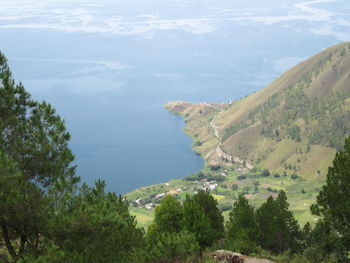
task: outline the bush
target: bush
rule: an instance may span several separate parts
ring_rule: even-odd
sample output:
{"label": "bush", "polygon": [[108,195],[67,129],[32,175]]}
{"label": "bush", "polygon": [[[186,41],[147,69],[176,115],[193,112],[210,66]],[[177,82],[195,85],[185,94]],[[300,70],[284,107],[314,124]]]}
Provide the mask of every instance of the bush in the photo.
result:
{"label": "bush", "polygon": [[222,167],[219,165],[210,165],[209,167],[211,171],[216,171],[220,169]]}
{"label": "bush", "polygon": [[262,173],[261,176],[266,177],[268,177],[270,174],[269,170],[265,169]]}
{"label": "bush", "polygon": [[298,175],[296,174],[292,174],[291,177],[291,179],[296,180],[298,177]]}
{"label": "bush", "polygon": [[238,181],[239,180],[243,180],[247,179],[247,176],[245,175],[241,175],[237,176]]}

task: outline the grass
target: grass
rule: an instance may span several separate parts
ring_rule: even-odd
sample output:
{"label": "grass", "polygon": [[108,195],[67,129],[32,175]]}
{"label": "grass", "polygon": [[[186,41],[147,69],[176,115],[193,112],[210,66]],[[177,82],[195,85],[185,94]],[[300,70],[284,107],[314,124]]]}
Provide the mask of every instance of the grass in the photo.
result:
{"label": "grass", "polygon": [[[314,218],[309,211],[310,206],[315,202],[316,196],[324,181],[307,180],[300,178],[293,180],[290,175],[284,176],[277,178],[272,175],[265,177],[261,176],[262,169],[254,172],[250,172],[246,174],[247,178],[243,180],[238,180],[238,176],[242,174],[236,170],[241,166],[237,165],[230,167],[224,167],[216,171],[212,171],[207,167],[203,168],[203,173],[208,173],[217,178],[225,179],[223,181],[217,180],[218,187],[211,192],[214,198],[218,201],[219,207],[224,206],[232,206],[239,194],[245,194],[251,204],[257,209],[270,195],[276,196],[278,190],[283,190],[287,192],[288,201],[290,204],[290,208],[301,225],[303,225],[308,221],[314,222]],[[179,179],[170,181],[166,183],[144,187],[127,194],[127,198],[132,204],[130,210],[133,215],[135,215],[139,226],[146,228],[152,222],[154,209],[149,210],[143,207],[136,207],[134,201],[138,199],[144,199],[157,205],[162,198],[157,199],[155,196],[161,193],[172,193],[181,201],[185,201],[186,195],[191,195],[198,189],[207,186],[207,182],[199,181],[187,181],[183,179]],[[227,221],[230,210],[222,212]],[[181,192],[175,194],[171,191],[182,188]],[[229,174],[225,177],[219,175],[225,171]],[[239,185],[237,189],[232,189],[233,184]]]}
{"label": "grass", "polygon": [[218,201],[223,200],[225,197],[225,195],[219,195],[213,194],[213,197]]}
{"label": "grass", "polygon": [[130,207],[129,212],[130,210],[130,214],[136,217],[137,223],[139,227],[142,227],[146,229],[152,222],[154,217],[153,213],[155,212],[152,210],[140,209],[138,208]]}

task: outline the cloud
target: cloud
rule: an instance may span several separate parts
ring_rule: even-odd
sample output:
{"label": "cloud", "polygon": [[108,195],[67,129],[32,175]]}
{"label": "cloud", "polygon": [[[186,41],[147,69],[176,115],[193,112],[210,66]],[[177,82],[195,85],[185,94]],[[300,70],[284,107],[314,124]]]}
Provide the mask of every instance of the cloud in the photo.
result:
{"label": "cloud", "polygon": [[134,69],[134,67],[125,64],[119,61],[113,60],[89,60],[83,59],[85,60],[73,59],[56,59],[36,58],[11,58],[11,60],[31,61],[44,62],[48,62],[69,63],[74,63],[87,64],[96,65],[105,69],[116,71]]}
{"label": "cloud", "polygon": [[[315,1],[310,1],[294,4],[294,9],[290,10],[286,15],[272,16],[258,16],[254,15],[240,16],[230,19],[233,21],[252,21],[269,25],[286,22],[295,21],[305,21],[309,24],[304,24],[302,28],[295,26],[294,30],[298,32],[305,31],[317,35],[328,36],[332,36],[336,37],[339,41],[350,41],[350,35],[349,33],[350,29],[350,22],[344,18],[340,17],[340,14],[323,8],[317,8],[312,5],[324,3],[338,2],[340,0],[313,0]],[[345,27],[349,28],[344,30],[344,29],[340,32],[335,28],[339,26]]]}
{"label": "cloud", "polygon": [[[348,40],[345,34],[340,33],[338,27],[345,27],[344,33],[350,30],[350,20],[340,11],[336,12],[316,5],[349,0],[321,0],[305,1],[290,5],[282,4],[267,10],[256,0],[256,4],[249,3],[240,5],[236,3],[229,5],[220,5],[213,1],[211,6],[209,1],[199,8],[197,1],[183,0],[178,0],[187,6],[171,1],[160,7],[155,7],[156,0],[152,1],[149,5],[143,5],[138,9],[133,8],[139,4],[136,0],[101,0],[97,3],[93,0],[63,0],[59,1],[51,0],[1,0],[0,11],[0,28],[9,29],[52,30],[74,33],[78,32],[123,35],[137,35],[143,37],[152,37],[153,33],[158,31],[179,30],[196,35],[218,32],[222,34],[222,27],[235,26],[234,22],[259,23],[266,25],[273,25],[279,23],[283,26],[293,21],[307,21],[301,26],[293,25],[293,30],[300,32],[306,32],[318,35],[331,35],[340,40]],[[268,15],[259,15],[263,10],[267,11]],[[320,29],[327,27],[327,31]],[[269,15],[273,13],[282,15]]]}
{"label": "cloud", "polygon": [[216,29],[212,20],[205,18],[191,18],[165,19],[153,14],[142,14],[128,17],[124,17],[109,13],[105,9],[93,8],[88,4],[89,2],[84,3],[83,8],[76,5],[79,1],[68,1],[64,4],[54,1],[40,1],[32,0],[23,4],[15,3],[19,1],[1,0],[6,2],[0,6],[0,28],[14,29],[55,30],[69,32],[102,33],[119,34],[123,35],[140,34],[144,34],[159,30],[180,30],[194,34],[203,34],[215,31]]}
{"label": "cloud", "polygon": [[310,29],[310,33],[317,35],[324,36],[333,36],[337,39],[344,42],[349,41],[350,41],[350,29],[346,30],[342,30],[341,32],[337,31],[332,25],[322,25],[324,26],[316,27]]}
{"label": "cloud", "polygon": [[[251,15],[234,18],[232,20],[238,21],[242,21],[246,20],[260,22],[269,25],[277,23],[295,20],[305,20],[311,22],[330,21],[335,14],[335,13],[327,10],[318,8],[312,7],[313,4],[333,2],[337,0],[314,0],[316,1],[311,1],[295,4],[294,7],[297,10],[290,14],[279,16],[257,16]],[[299,14],[295,14],[296,13],[301,13]]]}

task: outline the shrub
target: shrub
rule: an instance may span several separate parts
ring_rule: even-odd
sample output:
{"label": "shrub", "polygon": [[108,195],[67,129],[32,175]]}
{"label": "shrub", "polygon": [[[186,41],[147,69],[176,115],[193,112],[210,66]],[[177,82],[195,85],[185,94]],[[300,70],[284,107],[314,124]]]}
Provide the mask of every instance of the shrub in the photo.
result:
{"label": "shrub", "polygon": [[237,176],[238,181],[239,180],[243,180],[247,179],[247,176],[245,175],[241,175]]}

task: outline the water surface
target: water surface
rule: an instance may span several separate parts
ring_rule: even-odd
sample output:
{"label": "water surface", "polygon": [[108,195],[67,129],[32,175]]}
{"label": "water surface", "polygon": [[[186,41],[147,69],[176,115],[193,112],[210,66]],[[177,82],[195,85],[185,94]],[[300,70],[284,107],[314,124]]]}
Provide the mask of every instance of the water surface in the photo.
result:
{"label": "water surface", "polygon": [[249,94],[264,87],[289,67],[333,44],[350,40],[350,8],[347,0],[286,1],[234,0],[217,1],[213,0],[62,0],[2,0],[0,7],[0,50],[7,55],[16,79],[21,80],[36,99],[50,101],[66,121],[67,126],[72,135],[71,146],[77,158],[78,174],[90,184],[98,178],[106,179],[109,190],[125,193],[140,186],[163,182],[173,178],[180,178],[199,170],[203,164],[203,160],[191,151],[191,140],[182,133],[184,122],[178,117],[170,114],[162,107],[166,102],[175,100],[227,102]]}

